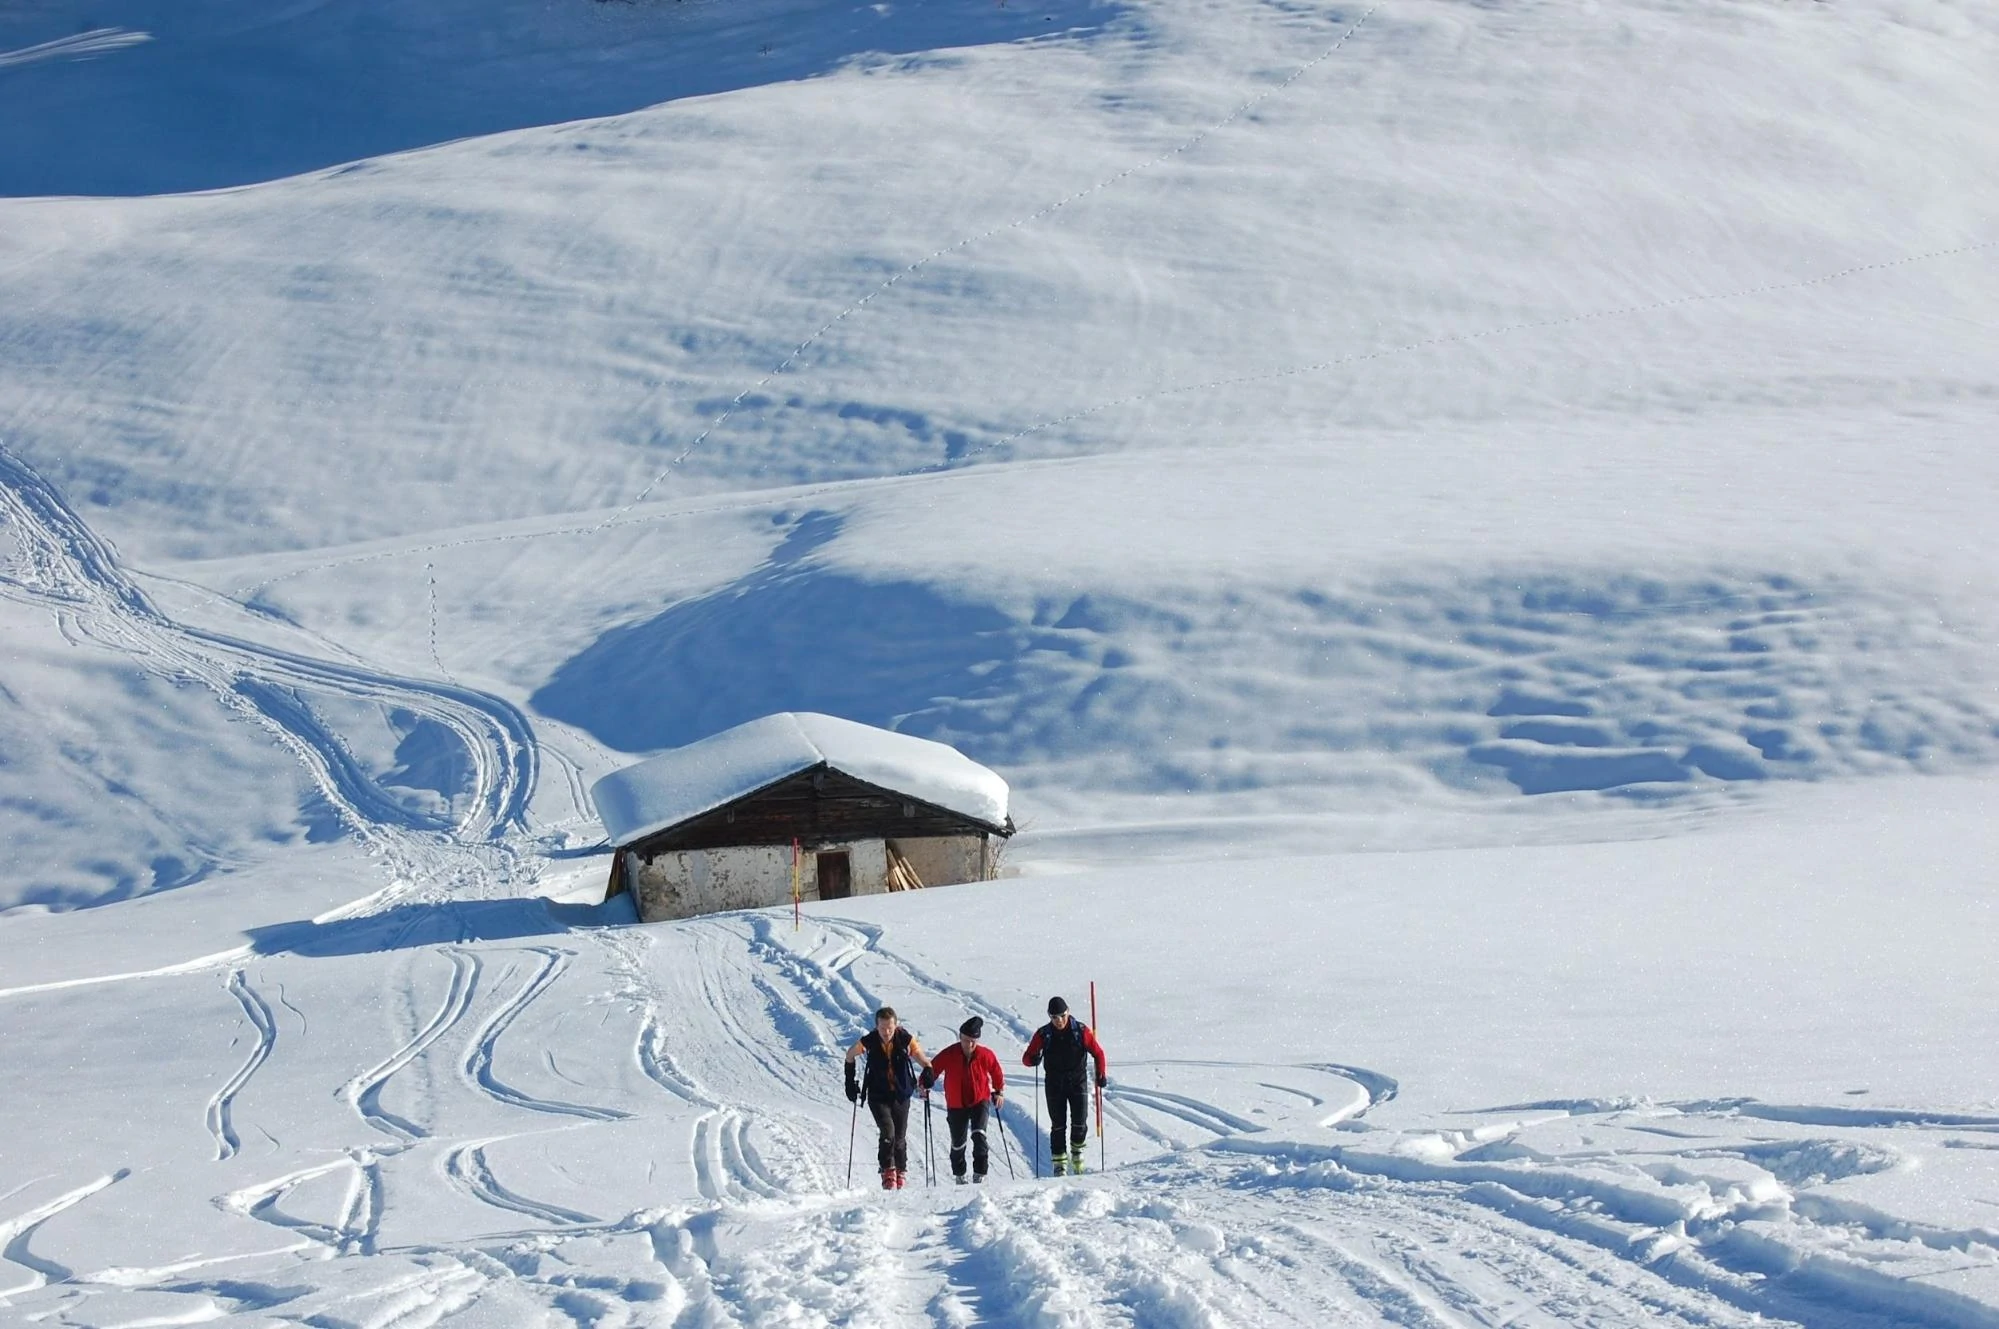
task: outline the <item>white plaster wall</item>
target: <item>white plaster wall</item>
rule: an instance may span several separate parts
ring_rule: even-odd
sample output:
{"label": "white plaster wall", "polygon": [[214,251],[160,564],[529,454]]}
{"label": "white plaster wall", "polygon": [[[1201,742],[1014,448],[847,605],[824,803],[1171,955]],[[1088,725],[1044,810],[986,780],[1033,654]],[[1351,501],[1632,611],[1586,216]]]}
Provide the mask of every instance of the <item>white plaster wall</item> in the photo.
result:
{"label": "white plaster wall", "polygon": [[[753,846],[660,853],[650,865],[634,855],[628,860],[628,872],[642,921],[653,922],[729,910],[766,907],[788,903],[791,897],[791,852],[789,846]],[[801,883],[809,898],[816,896],[816,883],[808,872]]]}
{"label": "white plaster wall", "polygon": [[926,887],[971,882],[984,879],[987,861],[981,854],[983,837],[975,835],[945,837],[895,838],[892,842],[909,863]]}
{"label": "white plaster wall", "polygon": [[[791,901],[791,851],[789,846],[750,846],[662,853],[648,865],[637,854],[626,853],[626,874],[642,922],[656,922],[730,910],[780,906]],[[927,886],[979,881],[989,860],[981,854],[982,836],[899,838],[895,843]],[[801,865],[801,895],[807,901],[819,900],[816,853],[845,852],[849,857],[853,895],[877,895],[887,891],[887,857],[885,841],[874,839],[825,846],[807,854]]]}

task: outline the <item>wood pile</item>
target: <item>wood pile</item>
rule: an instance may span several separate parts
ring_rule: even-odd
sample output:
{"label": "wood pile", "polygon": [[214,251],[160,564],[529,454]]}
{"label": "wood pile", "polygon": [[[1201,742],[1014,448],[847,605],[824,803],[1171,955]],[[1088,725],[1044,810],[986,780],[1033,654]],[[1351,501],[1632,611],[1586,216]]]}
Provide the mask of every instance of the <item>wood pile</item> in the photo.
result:
{"label": "wood pile", "polygon": [[888,891],[923,890],[924,884],[913,868],[892,842],[885,842],[887,865],[886,883]]}

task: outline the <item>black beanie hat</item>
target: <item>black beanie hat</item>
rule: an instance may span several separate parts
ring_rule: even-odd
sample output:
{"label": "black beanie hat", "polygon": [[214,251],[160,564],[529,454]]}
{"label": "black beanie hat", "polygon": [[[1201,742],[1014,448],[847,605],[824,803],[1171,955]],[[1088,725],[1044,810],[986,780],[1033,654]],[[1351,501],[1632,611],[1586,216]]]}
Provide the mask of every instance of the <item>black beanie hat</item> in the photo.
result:
{"label": "black beanie hat", "polygon": [[1048,1014],[1052,1016],[1066,1013],[1069,1009],[1067,1002],[1060,996],[1050,997],[1047,1007]]}
{"label": "black beanie hat", "polygon": [[981,1017],[971,1016],[959,1028],[960,1035],[969,1037],[976,1040],[982,1037],[983,1029],[983,1021]]}

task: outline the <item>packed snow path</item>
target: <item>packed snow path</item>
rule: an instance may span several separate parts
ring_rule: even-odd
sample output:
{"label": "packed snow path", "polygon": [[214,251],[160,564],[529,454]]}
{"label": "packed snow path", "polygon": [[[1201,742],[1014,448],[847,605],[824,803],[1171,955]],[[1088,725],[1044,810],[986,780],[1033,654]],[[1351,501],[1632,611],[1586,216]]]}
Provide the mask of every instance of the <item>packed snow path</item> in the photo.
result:
{"label": "packed snow path", "polygon": [[[969,1011],[986,1017],[989,1039],[1012,1064],[1030,1018],[899,952],[877,925],[828,917],[729,916],[652,928],[607,928],[388,950],[409,928],[387,915],[327,925],[313,944],[227,970],[122,985],[138,1008],[110,1011],[101,989],[10,998],[8,1061],[20,1083],[57,1083],[77,1043],[23,1032],[67,1028],[110,1053],[122,1039],[178,1040],[185,1066],[142,1088],[148,1110],[133,1122],[119,1096],[91,1092],[86,1065],[59,1121],[22,1120],[0,1189],[8,1314],[66,1326],[189,1322],[220,1313],[257,1323],[409,1327],[434,1324],[1050,1324],[1747,1325],[1772,1319],[1816,1326],[1980,1322],[1975,1305],[1924,1289],[1896,1303],[1868,1263],[1910,1242],[1949,1261],[1990,1262],[1999,1248],[1992,1231],[1908,1233],[1813,1196],[1843,1176],[1890,1167],[1912,1131],[1967,1149],[1994,1148],[1999,1120],[1746,1105],[1539,1104],[1502,1108],[1456,1135],[1372,1129],[1366,1116],[1397,1091],[1388,1074],[1344,1066],[1121,1060],[1109,1098],[1108,1174],[1034,1181],[1029,1081],[1017,1077],[991,1186],[873,1191],[866,1129],[847,1185],[848,1110],[838,1093],[840,1051],[886,1001],[935,1042]],[[1595,1147],[1532,1148],[1578,1122],[1597,1135]],[[924,1145],[920,1106],[911,1123],[918,1169]],[[540,906],[521,901],[524,934]]]}

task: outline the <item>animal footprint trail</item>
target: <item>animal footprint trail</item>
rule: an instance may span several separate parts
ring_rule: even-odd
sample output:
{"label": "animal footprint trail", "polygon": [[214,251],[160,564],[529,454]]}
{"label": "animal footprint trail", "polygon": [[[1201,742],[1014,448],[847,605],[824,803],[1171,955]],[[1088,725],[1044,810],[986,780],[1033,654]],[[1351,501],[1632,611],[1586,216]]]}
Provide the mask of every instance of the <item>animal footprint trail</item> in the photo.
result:
{"label": "animal footprint trail", "polygon": [[257,1040],[248,1057],[209,1103],[206,1115],[207,1126],[217,1145],[217,1161],[225,1161],[240,1152],[241,1142],[232,1119],[235,1099],[275,1050],[279,1032],[270,1005],[249,983],[241,968],[232,972],[227,987],[256,1033]]}

